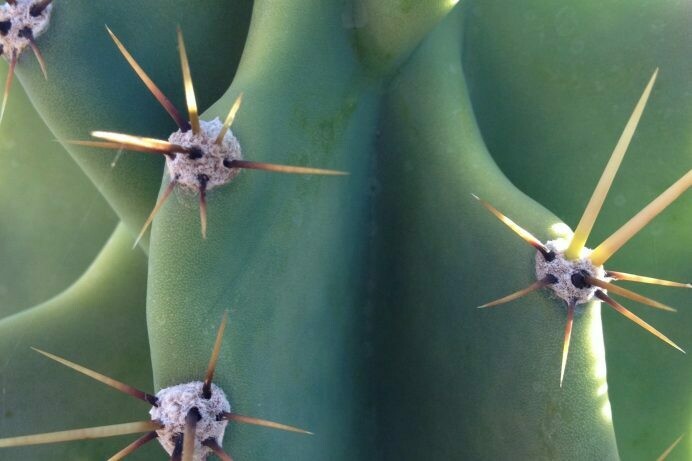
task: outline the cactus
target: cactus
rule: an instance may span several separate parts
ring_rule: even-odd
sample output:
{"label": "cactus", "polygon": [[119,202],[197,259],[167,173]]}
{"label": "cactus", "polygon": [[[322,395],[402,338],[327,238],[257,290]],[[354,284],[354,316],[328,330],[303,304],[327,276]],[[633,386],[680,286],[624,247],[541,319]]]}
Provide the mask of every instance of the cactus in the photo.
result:
{"label": "cactus", "polygon": [[[7,234],[3,247],[0,335],[3,390],[0,411],[1,459],[206,459],[380,459],[685,459],[690,452],[689,365],[684,355],[605,312],[591,296],[567,305],[546,290],[523,291],[506,306],[481,311],[474,307],[526,286],[537,288],[535,263],[555,249],[546,241],[571,237],[565,222],[586,238],[578,219],[649,76],[657,68],[611,161],[595,209],[602,208],[588,242],[603,240],[681,176],[675,196],[689,189],[689,44],[683,2],[654,7],[645,2],[561,5],[546,1],[484,2],[373,0],[242,0],[94,2],[58,0],[50,7],[50,27],[31,41],[45,61],[46,81],[36,61],[22,56],[5,66],[17,75],[0,131],[0,152],[17,173],[2,182]],[[678,281],[688,277],[689,197],[671,203],[644,208],[650,227],[627,226],[627,246],[610,260],[611,251],[595,250],[594,268],[609,258],[607,272],[589,273],[582,284],[672,346],[689,347],[688,290],[644,286],[638,300],[680,308],[678,313],[627,310],[605,293],[624,293],[611,283],[626,271]],[[472,198],[471,193],[534,247],[523,244]],[[579,256],[583,241],[566,250],[565,262]],[[170,399],[187,402],[171,417]],[[141,435],[80,440],[136,432]]]}

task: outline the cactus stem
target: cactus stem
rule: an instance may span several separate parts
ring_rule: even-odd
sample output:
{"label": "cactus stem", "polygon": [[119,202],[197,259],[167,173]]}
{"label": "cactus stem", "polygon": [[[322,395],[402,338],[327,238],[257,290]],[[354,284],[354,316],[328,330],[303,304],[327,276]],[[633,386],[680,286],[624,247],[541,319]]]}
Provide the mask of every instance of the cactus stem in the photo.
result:
{"label": "cactus stem", "polygon": [[594,249],[590,256],[593,263],[597,265],[602,265],[654,218],[665,209],[692,185],[692,170],[690,170],[678,180],[644,208],[619,229]]}
{"label": "cactus stem", "polygon": [[144,435],[133,442],[108,459],[108,461],[119,461],[132,454],[138,449],[149,442],[158,437],[157,431],[153,431]]}
{"label": "cactus stem", "polygon": [[575,302],[573,301],[568,304],[567,314],[567,318],[564,335],[563,349],[561,369],[560,380],[560,387],[562,387],[567,362],[569,347],[570,346],[572,329],[574,317],[575,306]]}
{"label": "cactus stem", "polygon": [[217,334],[206,372],[203,387],[202,394],[205,399],[211,398],[211,386],[222,343],[223,337],[227,323],[228,317],[228,311],[225,311],[220,325],[217,331]]}
{"label": "cactus stem", "polygon": [[474,194],[470,194],[488,210],[520,237],[530,245],[540,251],[547,260],[552,260],[554,258],[554,254],[534,236],[510,219],[489,203]]}
{"label": "cactus stem", "polygon": [[688,283],[682,283],[649,277],[609,270],[606,275],[611,278],[622,281],[629,281],[649,284],[653,284],[672,287],[688,288],[692,288],[692,284]]}
{"label": "cactus stem", "polygon": [[219,458],[223,461],[233,461],[232,457],[222,449],[222,448],[214,438],[210,438],[202,442],[202,446],[203,445],[211,449],[216,455]]}
{"label": "cactus stem", "polygon": [[42,54],[33,37],[29,37],[29,43],[31,48],[38,62],[45,79],[48,79],[46,63],[44,58]]}
{"label": "cactus stem", "polygon": [[281,430],[309,435],[313,435],[315,433],[295,427],[270,421],[227,412],[221,415],[220,414],[220,419],[254,425]]}
{"label": "cactus stem", "polygon": [[671,312],[677,312],[677,310],[652,299],[636,293],[624,288],[602,280],[586,275],[585,280],[588,284],[596,286],[600,288],[608,290],[614,293],[627,298],[655,308]]}
{"label": "cactus stem", "polygon": [[636,129],[658,74],[658,68],[656,68],[645,89],[634,109],[619,139],[587,206],[581,218],[568,248],[565,253],[566,258],[573,260],[579,258],[609,190]]}
{"label": "cactus stem", "polygon": [[187,53],[186,52],[182,31],[179,26],[177,29],[179,51],[183,76],[186,99],[192,131],[196,135],[200,133],[200,125],[197,105],[190,69]]}
{"label": "cactus stem", "polygon": [[0,448],[54,443],[97,438],[101,438],[145,432],[162,428],[161,422],[153,421],[136,422],[72,430],[18,437],[0,439]]}
{"label": "cactus stem", "polygon": [[252,169],[273,172],[292,174],[323,175],[342,176],[349,175],[349,173],[343,171],[324,169],[305,167],[283,165],[268,163],[239,160],[233,160],[228,162],[224,162],[224,166],[231,168]]}
{"label": "cactus stem", "polygon": [[544,279],[536,281],[527,287],[511,294],[491,302],[485,304],[477,307],[480,308],[484,308],[491,307],[503,304],[520,298],[534,291],[544,287],[548,285],[553,282],[554,278],[545,277]]}
{"label": "cactus stem", "polygon": [[198,421],[202,418],[199,411],[195,406],[189,410],[185,419],[185,430],[183,438],[183,442],[182,461],[193,461],[195,446],[195,435]]}
{"label": "cactus stem", "polygon": [[[118,460],[130,454],[151,440],[158,437],[159,442],[171,455],[170,459],[185,460],[192,460],[191,450],[194,456],[197,437],[205,441],[201,444],[216,452],[210,441],[222,440],[227,421],[234,421],[288,431],[312,435],[309,431],[270,421],[234,414],[222,389],[210,383],[219,354],[221,341],[227,322],[227,313],[225,313],[216,337],[206,377],[205,383],[198,381],[165,388],[153,396],[62,358],[34,348],[39,353],[107,385],[151,404],[150,414],[152,419],[148,421],[122,424],[0,439],[0,448],[71,441],[147,432],[147,434],[135,441],[109,459]],[[209,385],[208,398],[204,390],[207,381]],[[184,418],[181,431],[179,417]],[[189,406],[181,405],[181,399],[187,402]],[[187,410],[183,417],[181,406]],[[204,417],[204,424],[198,424]],[[227,455],[221,459],[231,459]]]}
{"label": "cactus stem", "polygon": [[686,353],[685,351],[664,335],[652,326],[634,314],[616,301],[611,298],[601,290],[597,290],[595,294],[596,297],[605,302],[618,312],[644,329],[669,345],[682,352]]}
{"label": "cactus stem", "polygon": [[682,434],[663,452],[659,458],[657,458],[657,461],[664,461],[682,440],[684,438],[684,434]]}
{"label": "cactus stem", "polygon": [[92,370],[60,357],[33,347],[31,348],[33,350],[61,364],[70,368],[119,391],[146,402],[154,406],[158,405],[157,398],[154,396]]}
{"label": "cactus stem", "polygon": [[147,229],[159,211],[168,199],[174,190],[177,183],[175,179],[174,179],[169,182],[161,197],[157,202],[144,224],[134,243],[133,248],[136,248]]}
{"label": "cactus stem", "polygon": [[241,92],[233,104],[229,112],[222,128],[219,133],[215,142],[217,145],[221,145],[226,134],[228,130],[231,126],[240,107],[242,102],[243,96]]}
{"label": "cactus stem", "polygon": [[147,88],[173,119],[182,131],[186,131],[190,129],[189,123],[183,118],[178,110],[153,81],[136,61],[113,32],[106,25],[106,29],[119,50]]}
{"label": "cactus stem", "polygon": [[9,68],[5,86],[3,95],[2,104],[0,110],[0,124],[4,117],[9,95],[13,80],[16,66],[17,62],[17,54],[15,51],[12,55]]}

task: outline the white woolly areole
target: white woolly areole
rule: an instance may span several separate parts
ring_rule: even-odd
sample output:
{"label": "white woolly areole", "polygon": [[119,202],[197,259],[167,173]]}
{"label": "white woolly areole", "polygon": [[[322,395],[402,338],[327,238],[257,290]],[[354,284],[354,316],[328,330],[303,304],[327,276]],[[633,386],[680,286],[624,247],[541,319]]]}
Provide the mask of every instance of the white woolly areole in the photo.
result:
{"label": "white woolly areole", "polygon": [[592,299],[598,287],[588,286],[581,288],[577,288],[572,281],[572,275],[583,271],[592,277],[608,281],[603,266],[594,266],[588,257],[591,253],[592,249],[584,248],[578,260],[570,260],[564,257],[564,253],[570,244],[569,240],[560,238],[546,243],[546,247],[556,255],[552,261],[547,261],[541,252],[537,252],[535,259],[536,263],[536,277],[540,280],[551,274],[557,278],[557,282],[549,285],[556,295],[568,303],[574,301],[576,305],[585,303]]}
{"label": "white woolly areole", "polygon": [[15,6],[8,3],[0,4],[0,23],[7,21],[11,21],[11,26],[5,35],[0,34],[0,41],[3,56],[10,61],[14,53],[18,57],[25,48],[30,45],[29,39],[19,33],[29,27],[34,38],[38,38],[48,27],[53,4],[49,4],[40,15],[33,17],[30,12],[37,0],[16,0]]}
{"label": "white woolly areole", "polygon": [[200,443],[210,438],[215,439],[219,445],[222,445],[225,429],[227,424],[226,420],[217,421],[217,417],[224,412],[230,412],[231,408],[228,400],[222,389],[215,385],[211,384],[211,398],[205,399],[202,395],[203,382],[196,381],[166,388],[159,391],[156,395],[158,402],[158,407],[153,407],[150,411],[151,419],[159,422],[165,427],[157,430],[158,440],[165,450],[170,454],[174,451],[176,438],[184,433],[186,416],[193,407],[197,408],[201,417],[197,423],[195,437],[194,461],[204,461],[213,451]]}
{"label": "white woolly areole", "polygon": [[217,118],[211,121],[200,120],[200,134],[194,135],[191,129],[185,132],[178,130],[169,137],[169,142],[188,148],[193,148],[204,155],[200,158],[193,159],[189,154],[179,153],[173,158],[167,156],[167,165],[171,178],[176,180],[179,184],[192,190],[198,190],[201,182],[200,178],[204,175],[207,190],[230,182],[241,170],[237,168],[229,168],[224,165],[224,161],[242,160],[240,144],[229,129],[226,133],[221,144],[216,144],[216,140],[223,126],[222,122]]}

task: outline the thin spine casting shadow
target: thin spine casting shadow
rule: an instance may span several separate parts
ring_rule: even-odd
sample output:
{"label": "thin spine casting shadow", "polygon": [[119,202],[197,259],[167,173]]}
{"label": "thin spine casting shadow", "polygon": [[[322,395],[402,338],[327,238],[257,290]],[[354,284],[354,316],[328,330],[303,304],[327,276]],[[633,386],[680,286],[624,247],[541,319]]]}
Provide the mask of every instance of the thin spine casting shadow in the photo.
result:
{"label": "thin spine casting shadow", "polygon": [[107,28],[108,32],[125,58],[149,90],[174,120],[180,129],[171,135],[169,140],[163,140],[103,131],[93,131],[91,135],[104,141],[67,141],[68,143],[92,147],[114,149],[127,149],[141,152],[165,155],[170,181],[145,223],[135,243],[135,247],[160,209],[170,196],[176,186],[198,191],[199,195],[201,235],[206,238],[207,217],[206,195],[208,190],[231,181],[241,169],[252,169],[291,174],[330,175],[347,175],[347,172],[325,169],[282,165],[242,160],[240,146],[230,129],[242,102],[242,92],[237,98],[231,108],[223,124],[216,120],[209,122],[200,121],[190,69],[182,32],[178,27],[178,42],[189,120],[185,119],[171,102],[145,72],[111,30]]}

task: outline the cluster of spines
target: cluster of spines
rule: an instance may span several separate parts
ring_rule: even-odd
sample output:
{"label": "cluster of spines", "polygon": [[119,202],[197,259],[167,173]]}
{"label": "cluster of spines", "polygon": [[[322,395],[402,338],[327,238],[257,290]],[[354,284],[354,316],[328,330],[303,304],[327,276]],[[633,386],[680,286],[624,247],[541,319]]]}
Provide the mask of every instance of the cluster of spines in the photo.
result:
{"label": "cluster of spines", "polygon": [[[146,433],[108,459],[111,461],[120,460],[131,454],[144,445],[158,437],[157,431],[165,427],[158,421],[141,421],[136,422],[41,434],[0,439],[0,448],[62,442],[87,439],[100,438],[139,433]],[[160,404],[157,397],[114,379],[63,358],[36,348],[31,349],[57,362],[104,384],[156,407]],[[180,461],[192,461],[194,452],[194,436],[197,423],[200,419],[199,410],[193,407],[186,416],[185,433],[177,434],[175,448],[170,459]],[[202,397],[209,400],[212,395],[212,382],[219,356],[224,332],[227,322],[227,314],[225,314],[218,330],[203,383]],[[222,412],[217,417],[218,421],[226,420],[304,434],[313,435],[309,431],[270,421],[242,415],[232,412]],[[208,439],[201,442],[223,460],[230,460],[231,456],[224,452],[218,440]]]}
{"label": "cluster of spines", "polygon": [[[182,31],[178,28],[178,43],[189,121],[185,119],[173,104],[146,73],[111,30],[107,28],[109,34],[124,57],[149,90],[174,120],[182,133],[192,130],[193,134],[198,135],[201,129],[195,93]],[[103,131],[93,131],[92,136],[103,141],[67,141],[68,143],[98,148],[119,149],[125,148],[135,151],[165,155],[174,158],[179,154],[186,155],[193,160],[201,158],[204,154],[201,149],[184,147],[164,140]],[[223,162],[224,167],[231,169],[252,169],[291,174],[326,175],[346,175],[347,173],[340,171],[316,168],[274,164],[270,163],[228,159]],[[209,179],[206,175],[202,174],[197,176],[199,196],[201,233],[204,239],[206,236],[207,209],[206,198],[207,186]],[[135,247],[158,212],[170,196],[177,184],[177,178],[173,176],[146,221],[135,242]],[[215,141],[216,145],[221,145],[236,116],[242,101],[242,92],[234,102]]]}
{"label": "cluster of spines", "polygon": [[[564,254],[567,259],[574,260],[579,259],[608,192],[641,117],[658,74],[657,68],[634,109],[597,185],[578,225]],[[684,175],[590,253],[588,257],[593,266],[600,267],[646,225],[688,189],[692,184],[692,169]],[[663,334],[610,297],[606,290],[652,307],[668,311],[676,310],[661,303],[585,273],[578,273],[572,275],[572,283],[578,288],[593,286],[598,287],[594,295],[618,312],[671,346],[684,353],[685,351]],[[530,245],[537,249],[548,262],[556,255],[529,232],[518,225],[494,207],[474,195],[482,205]],[[664,286],[692,288],[690,284],[676,282],[614,271],[606,271],[606,276],[612,279],[662,285]],[[499,305],[522,297],[536,290],[549,286],[558,280],[553,276],[549,275],[525,288],[509,295],[478,307],[484,308]],[[576,302],[570,301],[567,307],[567,319],[564,334],[560,386],[563,382],[570,342]]]}

